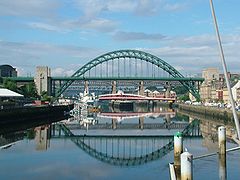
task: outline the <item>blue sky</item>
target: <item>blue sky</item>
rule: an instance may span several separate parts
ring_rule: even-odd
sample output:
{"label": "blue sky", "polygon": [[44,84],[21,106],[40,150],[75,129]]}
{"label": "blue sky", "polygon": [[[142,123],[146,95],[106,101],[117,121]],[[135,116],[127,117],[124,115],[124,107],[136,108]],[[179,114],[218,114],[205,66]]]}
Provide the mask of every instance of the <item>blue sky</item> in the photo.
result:
{"label": "blue sky", "polygon": [[[59,76],[71,75],[83,65],[95,57],[107,52],[120,49],[139,49],[156,55],[169,63],[185,75],[200,73],[203,68],[212,67],[221,67],[214,29],[208,0],[97,0],[33,0],[29,1],[25,0],[0,0],[0,64],[10,64],[18,69],[19,75],[34,75],[35,67],[39,65],[48,65],[52,70],[52,75]],[[229,1],[223,0],[215,0],[214,3],[220,31],[223,42],[225,56],[229,70],[233,72],[239,72],[240,66],[239,60],[240,54],[240,15],[239,13],[240,1],[236,0]]]}

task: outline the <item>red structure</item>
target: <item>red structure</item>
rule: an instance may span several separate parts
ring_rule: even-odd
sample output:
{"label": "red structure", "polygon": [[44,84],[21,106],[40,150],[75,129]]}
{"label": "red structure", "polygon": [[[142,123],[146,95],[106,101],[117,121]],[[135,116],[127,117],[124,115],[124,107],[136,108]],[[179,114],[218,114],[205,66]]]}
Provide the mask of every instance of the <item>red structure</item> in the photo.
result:
{"label": "red structure", "polygon": [[99,100],[122,100],[120,101],[128,100],[132,100],[136,101],[140,100],[141,101],[145,100],[150,101],[164,101],[173,102],[177,99],[170,97],[169,98],[163,97],[150,97],[138,95],[132,94],[128,94],[121,93],[117,94],[109,94],[101,95],[99,96]]}

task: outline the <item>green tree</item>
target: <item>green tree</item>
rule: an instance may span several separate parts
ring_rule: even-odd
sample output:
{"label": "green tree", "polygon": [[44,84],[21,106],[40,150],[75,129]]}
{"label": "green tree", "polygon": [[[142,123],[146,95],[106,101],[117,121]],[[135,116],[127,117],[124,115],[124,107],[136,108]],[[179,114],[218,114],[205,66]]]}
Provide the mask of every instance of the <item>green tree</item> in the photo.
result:
{"label": "green tree", "polygon": [[41,100],[43,101],[47,101],[51,102],[52,98],[50,95],[49,97],[46,91],[43,91],[41,94]]}
{"label": "green tree", "polygon": [[3,87],[16,92],[17,90],[17,85],[15,81],[8,79],[4,79],[3,83]]}
{"label": "green tree", "polygon": [[175,91],[177,95],[183,95],[187,93],[189,91],[183,86],[176,86],[175,88],[174,86],[174,91]]}
{"label": "green tree", "polygon": [[178,99],[183,101],[187,101],[190,100],[189,95],[187,94],[183,94],[185,95],[181,95]]}
{"label": "green tree", "polygon": [[38,98],[38,96],[35,84],[36,83],[33,82],[29,83],[19,88],[19,93],[23,94],[25,96],[23,97],[32,98]]}

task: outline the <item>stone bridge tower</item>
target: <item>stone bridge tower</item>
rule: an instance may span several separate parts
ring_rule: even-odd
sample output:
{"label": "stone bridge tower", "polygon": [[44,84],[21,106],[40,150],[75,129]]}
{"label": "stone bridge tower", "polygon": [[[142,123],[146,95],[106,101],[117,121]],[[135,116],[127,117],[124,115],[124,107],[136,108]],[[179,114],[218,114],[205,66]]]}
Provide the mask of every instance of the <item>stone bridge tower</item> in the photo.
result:
{"label": "stone bridge tower", "polygon": [[50,86],[51,82],[50,78],[51,76],[51,71],[49,67],[45,66],[37,66],[36,69],[36,74],[34,80],[36,85],[37,91],[39,95],[44,91],[46,91],[50,96],[51,88],[51,84]]}

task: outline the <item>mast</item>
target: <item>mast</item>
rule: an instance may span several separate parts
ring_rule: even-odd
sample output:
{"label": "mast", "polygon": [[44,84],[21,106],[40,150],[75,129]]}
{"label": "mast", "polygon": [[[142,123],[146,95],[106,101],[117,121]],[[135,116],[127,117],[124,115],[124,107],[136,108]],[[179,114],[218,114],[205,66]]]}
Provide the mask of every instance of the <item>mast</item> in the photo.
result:
{"label": "mast", "polygon": [[236,111],[235,104],[232,93],[229,80],[227,74],[227,68],[223,51],[221,40],[218,28],[217,20],[215,14],[214,8],[212,0],[210,0],[210,3],[212,15],[216,32],[216,35],[218,43],[221,58],[221,62],[223,67],[224,75],[226,80],[227,88],[231,105],[233,115],[237,132],[238,139],[240,139],[240,130],[238,117]]}

